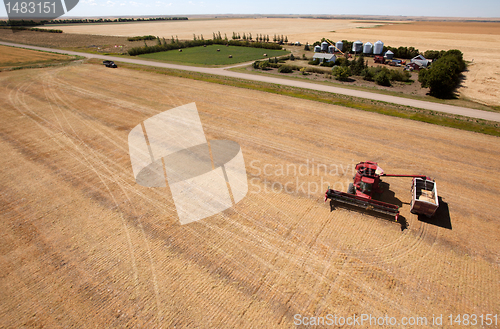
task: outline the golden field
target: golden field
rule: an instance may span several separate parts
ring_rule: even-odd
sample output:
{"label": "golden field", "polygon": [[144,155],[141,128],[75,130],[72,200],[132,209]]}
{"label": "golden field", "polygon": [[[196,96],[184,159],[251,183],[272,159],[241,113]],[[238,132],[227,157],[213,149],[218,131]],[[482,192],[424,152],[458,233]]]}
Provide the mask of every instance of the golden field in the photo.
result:
{"label": "golden field", "polygon": [[70,60],[72,58],[65,55],[44,52],[24,49],[10,47],[4,46],[0,46],[0,68],[29,65],[49,63],[49,62]]}
{"label": "golden field", "polygon": [[246,18],[244,19],[195,20],[184,21],[122,24],[58,26],[65,32],[74,33],[123,36],[152,35],[169,38],[173,35],[183,39],[192,39],[194,33],[211,39],[213,32],[219,31],[231,38],[233,32],[259,34],[268,35],[272,38],[274,34],[287,36],[290,42],[300,41],[312,43],[324,37],[335,41],[344,39],[352,41],[357,40],[375,42],[380,39],[386,44],[394,47],[405,46],[412,46],[423,52],[427,50],[437,50],[460,49],[464,54],[464,58],[471,63],[464,82],[458,93],[463,97],[483,104],[500,106],[500,27],[500,23],[490,22],[455,22],[447,21],[437,22],[433,21],[415,22],[375,22],[335,19],[279,18]]}
{"label": "golden field", "polygon": [[[77,64],[65,67],[0,73],[0,142],[2,174],[0,184],[0,327],[154,328],[294,328],[294,315],[311,316],[370,314],[375,317],[427,317],[430,328],[432,316],[443,315],[443,327],[452,327],[447,323],[449,314],[496,314],[500,308],[500,226],[498,222],[500,183],[495,164],[500,158],[498,138],[336,106],[245,89],[124,69],[111,70],[99,65]],[[233,207],[217,215],[186,225],[179,224],[169,188],[146,188],[136,184],[132,172],[127,141],[128,132],[143,120],[163,111],[195,101],[208,139],[228,139],[241,144],[250,187],[247,196]],[[341,208],[332,211],[322,200],[327,184],[345,190],[352,179],[352,165],[363,160],[377,161],[389,173],[426,174],[436,179],[442,202],[439,217],[426,222],[409,213],[410,178],[384,178],[391,185],[384,198],[401,205],[408,227],[362,212]],[[303,168],[297,173],[279,171],[289,166]]]}

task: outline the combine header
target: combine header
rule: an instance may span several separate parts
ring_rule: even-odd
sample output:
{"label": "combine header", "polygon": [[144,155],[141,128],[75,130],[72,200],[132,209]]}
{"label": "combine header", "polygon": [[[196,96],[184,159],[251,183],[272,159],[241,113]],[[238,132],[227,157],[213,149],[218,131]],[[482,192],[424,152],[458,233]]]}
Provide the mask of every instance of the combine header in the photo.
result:
{"label": "combine header", "polygon": [[399,207],[396,205],[372,199],[375,193],[384,193],[380,186],[381,181],[380,177],[413,177],[411,209],[412,213],[423,214],[428,216],[432,216],[438,207],[438,200],[436,186],[435,182],[425,175],[399,175],[385,174],[383,170],[379,167],[377,163],[368,161],[356,164],[356,172],[353,183],[350,183],[347,193],[331,189],[328,189],[325,194],[325,202],[329,199],[345,204],[359,207],[387,215],[394,216],[397,222],[399,215]]}

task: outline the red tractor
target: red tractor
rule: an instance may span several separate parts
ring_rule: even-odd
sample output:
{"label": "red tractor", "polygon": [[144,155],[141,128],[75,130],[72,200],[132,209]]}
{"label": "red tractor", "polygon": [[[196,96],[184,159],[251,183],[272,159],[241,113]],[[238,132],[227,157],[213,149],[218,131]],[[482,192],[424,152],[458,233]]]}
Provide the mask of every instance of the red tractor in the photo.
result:
{"label": "red tractor", "polygon": [[[331,189],[328,189],[325,194],[325,202],[329,199],[355,206],[362,207],[366,209],[393,216],[397,222],[399,215],[399,207],[396,205],[373,199],[374,193],[383,193],[383,190],[380,186],[381,176],[390,177],[410,177],[414,178],[414,184],[416,184],[416,180],[427,182],[427,186],[432,186],[433,190],[436,208],[437,208],[437,193],[435,190],[435,183],[428,177],[424,175],[399,175],[385,174],[383,170],[374,162],[367,161],[358,163],[355,168],[356,172],[353,183],[349,184],[347,193]],[[419,195],[414,194],[418,201]],[[412,199],[412,205],[415,203]],[[434,206],[432,211],[435,211]],[[414,210],[412,206],[412,212]]]}

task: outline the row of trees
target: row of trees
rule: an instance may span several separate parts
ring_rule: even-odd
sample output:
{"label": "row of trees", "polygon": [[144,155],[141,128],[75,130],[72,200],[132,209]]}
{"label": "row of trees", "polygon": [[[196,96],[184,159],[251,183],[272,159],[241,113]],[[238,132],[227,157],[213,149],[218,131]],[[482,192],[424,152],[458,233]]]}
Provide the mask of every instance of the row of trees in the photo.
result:
{"label": "row of trees", "polygon": [[0,26],[34,26],[43,25],[45,21],[24,20],[8,20],[6,21],[0,20]]}
{"label": "row of trees", "polygon": [[188,20],[188,17],[152,17],[150,18],[121,18],[109,19],[105,18],[105,19],[101,18],[93,19],[60,19],[48,21],[43,24],[68,24],[91,23],[103,23],[126,22],[132,22],[155,21],[159,21],[182,20]]}
{"label": "row of trees", "polygon": [[[246,34],[246,33],[241,34],[239,33],[233,32],[232,35],[232,39],[235,40],[248,40],[252,41],[253,37],[251,33]],[[288,42],[288,38],[287,36],[279,35],[274,34],[272,41],[281,44],[286,43]],[[255,40],[255,41],[260,42],[269,42],[271,38],[267,35],[257,34]]]}
{"label": "row of trees", "polygon": [[15,30],[25,30],[41,32],[54,33],[63,33],[63,31],[58,29],[48,29],[32,28],[21,26],[11,26],[10,29]]}
{"label": "row of trees", "polygon": [[388,46],[384,46],[383,49],[384,52],[388,50],[392,51],[394,53],[394,57],[404,59],[411,59],[420,54],[419,50],[414,48],[415,47],[399,47],[397,48]]}
{"label": "row of trees", "polygon": [[179,41],[179,39],[172,36],[171,40],[168,41],[164,38],[161,39],[157,36],[157,44],[153,46],[149,46],[145,43],[145,47],[136,47],[132,48],[128,51],[129,55],[134,56],[142,54],[152,53],[185,48],[193,47],[216,44],[224,45],[237,46],[271,49],[281,50],[282,48],[280,45],[272,43],[267,43],[255,42],[232,40],[222,39],[219,32],[216,39],[212,39],[204,40],[202,36],[198,37],[194,36],[194,40],[183,41]]}
{"label": "row of trees", "polygon": [[158,17],[154,18],[127,18],[105,19],[101,18],[95,19],[68,19],[46,20],[14,20],[0,21],[0,26],[34,26],[50,24],[68,24],[91,23],[103,23],[126,22],[156,21],[181,20],[188,20],[188,17]]}
{"label": "row of trees", "polygon": [[129,41],[133,41],[150,40],[154,40],[158,38],[152,35],[146,35],[144,36],[128,37],[127,40]]}

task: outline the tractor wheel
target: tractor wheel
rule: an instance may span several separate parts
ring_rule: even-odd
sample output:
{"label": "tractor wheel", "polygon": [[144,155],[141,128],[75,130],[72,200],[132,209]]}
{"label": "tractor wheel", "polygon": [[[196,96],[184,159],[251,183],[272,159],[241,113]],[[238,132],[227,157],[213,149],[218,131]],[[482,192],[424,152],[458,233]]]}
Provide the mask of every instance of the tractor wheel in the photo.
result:
{"label": "tractor wheel", "polygon": [[355,189],[353,183],[350,183],[348,187],[348,189],[347,193],[351,194],[355,194]]}

